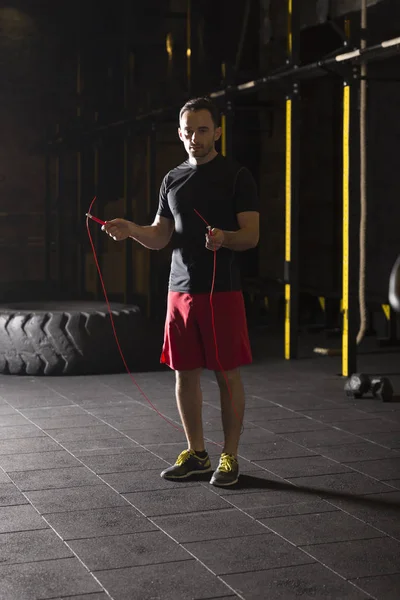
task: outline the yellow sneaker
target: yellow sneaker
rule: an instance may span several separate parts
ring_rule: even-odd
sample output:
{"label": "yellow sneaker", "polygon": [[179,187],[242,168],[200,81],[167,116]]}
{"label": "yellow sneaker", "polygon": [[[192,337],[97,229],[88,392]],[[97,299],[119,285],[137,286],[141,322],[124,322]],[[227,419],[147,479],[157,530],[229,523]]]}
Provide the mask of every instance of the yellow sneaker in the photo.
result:
{"label": "yellow sneaker", "polygon": [[232,455],[222,453],[220,459],[218,467],[214,473],[210,481],[211,485],[224,487],[233,485],[238,482],[239,472],[239,467],[237,459]]}
{"label": "yellow sneaker", "polygon": [[208,454],[203,458],[199,457],[194,450],[187,449],[180,453],[174,465],[166,469],[160,474],[162,478],[174,480],[177,479],[183,479],[196,474],[208,473],[212,471],[211,463]]}

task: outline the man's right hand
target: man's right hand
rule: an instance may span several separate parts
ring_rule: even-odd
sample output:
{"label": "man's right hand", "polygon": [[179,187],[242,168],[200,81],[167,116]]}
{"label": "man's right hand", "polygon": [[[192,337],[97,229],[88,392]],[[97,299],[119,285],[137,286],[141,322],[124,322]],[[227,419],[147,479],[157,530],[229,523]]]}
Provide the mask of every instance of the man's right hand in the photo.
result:
{"label": "man's right hand", "polygon": [[124,219],[117,218],[110,221],[108,221],[103,225],[101,229],[107,233],[114,241],[122,241],[130,237],[131,233],[131,227],[132,223]]}

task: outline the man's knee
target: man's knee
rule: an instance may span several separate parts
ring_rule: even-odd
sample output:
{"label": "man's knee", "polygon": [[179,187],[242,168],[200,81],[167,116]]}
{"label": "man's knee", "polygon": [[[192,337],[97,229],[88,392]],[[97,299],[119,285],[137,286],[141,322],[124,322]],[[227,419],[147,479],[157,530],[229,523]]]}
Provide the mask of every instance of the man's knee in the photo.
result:
{"label": "man's knee", "polygon": [[199,368],[191,370],[175,371],[176,382],[179,384],[185,384],[195,382],[197,382],[200,378],[202,372],[202,368]]}
{"label": "man's knee", "polygon": [[234,384],[236,382],[241,382],[241,376],[240,369],[238,368],[233,370],[222,372],[224,371],[215,371],[215,373],[219,386],[226,387],[227,383],[230,385]]}

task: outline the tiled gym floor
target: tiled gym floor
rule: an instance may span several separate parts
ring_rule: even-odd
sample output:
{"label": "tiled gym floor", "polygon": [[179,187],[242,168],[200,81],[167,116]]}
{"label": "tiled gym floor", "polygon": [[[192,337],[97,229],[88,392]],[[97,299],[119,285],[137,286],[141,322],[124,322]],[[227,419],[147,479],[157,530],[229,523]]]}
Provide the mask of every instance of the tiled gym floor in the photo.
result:
{"label": "tiled gym floor", "polygon": [[[235,489],[216,489],[206,479],[176,484],[163,481],[158,474],[185,447],[183,433],[166,422],[150,408],[127,375],[44,378],[4,376],[0,378],[0,600],[56,599],[93,600],[177,600],[227,598],[282,600],[357,599],[399,600],[400,594],[400,402],[385,404],[369,398],[351,402],[344,397],[339,359],[310,358],[288,363],[271,355],[242,370],[247,393],[246,423],[240,446],[241,479]],[[137,380],[159,411],[177,423],[172,372],[166,371],[136,375]],[[213,443],[222,441],[217,386],[210,372],[203,377],[205,431],[214,464],[221,448]],[[360,368],[373,372],[399,373],[392,380],[400,388],[399,354],[366,354],[360,358]]]}

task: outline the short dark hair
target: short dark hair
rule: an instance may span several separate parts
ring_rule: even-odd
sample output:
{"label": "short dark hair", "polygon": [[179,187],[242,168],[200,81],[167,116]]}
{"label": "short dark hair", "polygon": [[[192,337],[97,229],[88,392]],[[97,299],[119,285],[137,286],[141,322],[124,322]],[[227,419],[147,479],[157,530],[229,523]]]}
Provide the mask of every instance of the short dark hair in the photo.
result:
{"label": "short dark hair", "polygon": [[210,113],[215,126],[218,127],[220,122],[220,115],[219,110],[212,100],[208,97],[199,97],[188,100],[181,109],[179,115],[179,122],[186,111],[195,112],[202,110],[206,110]]}

